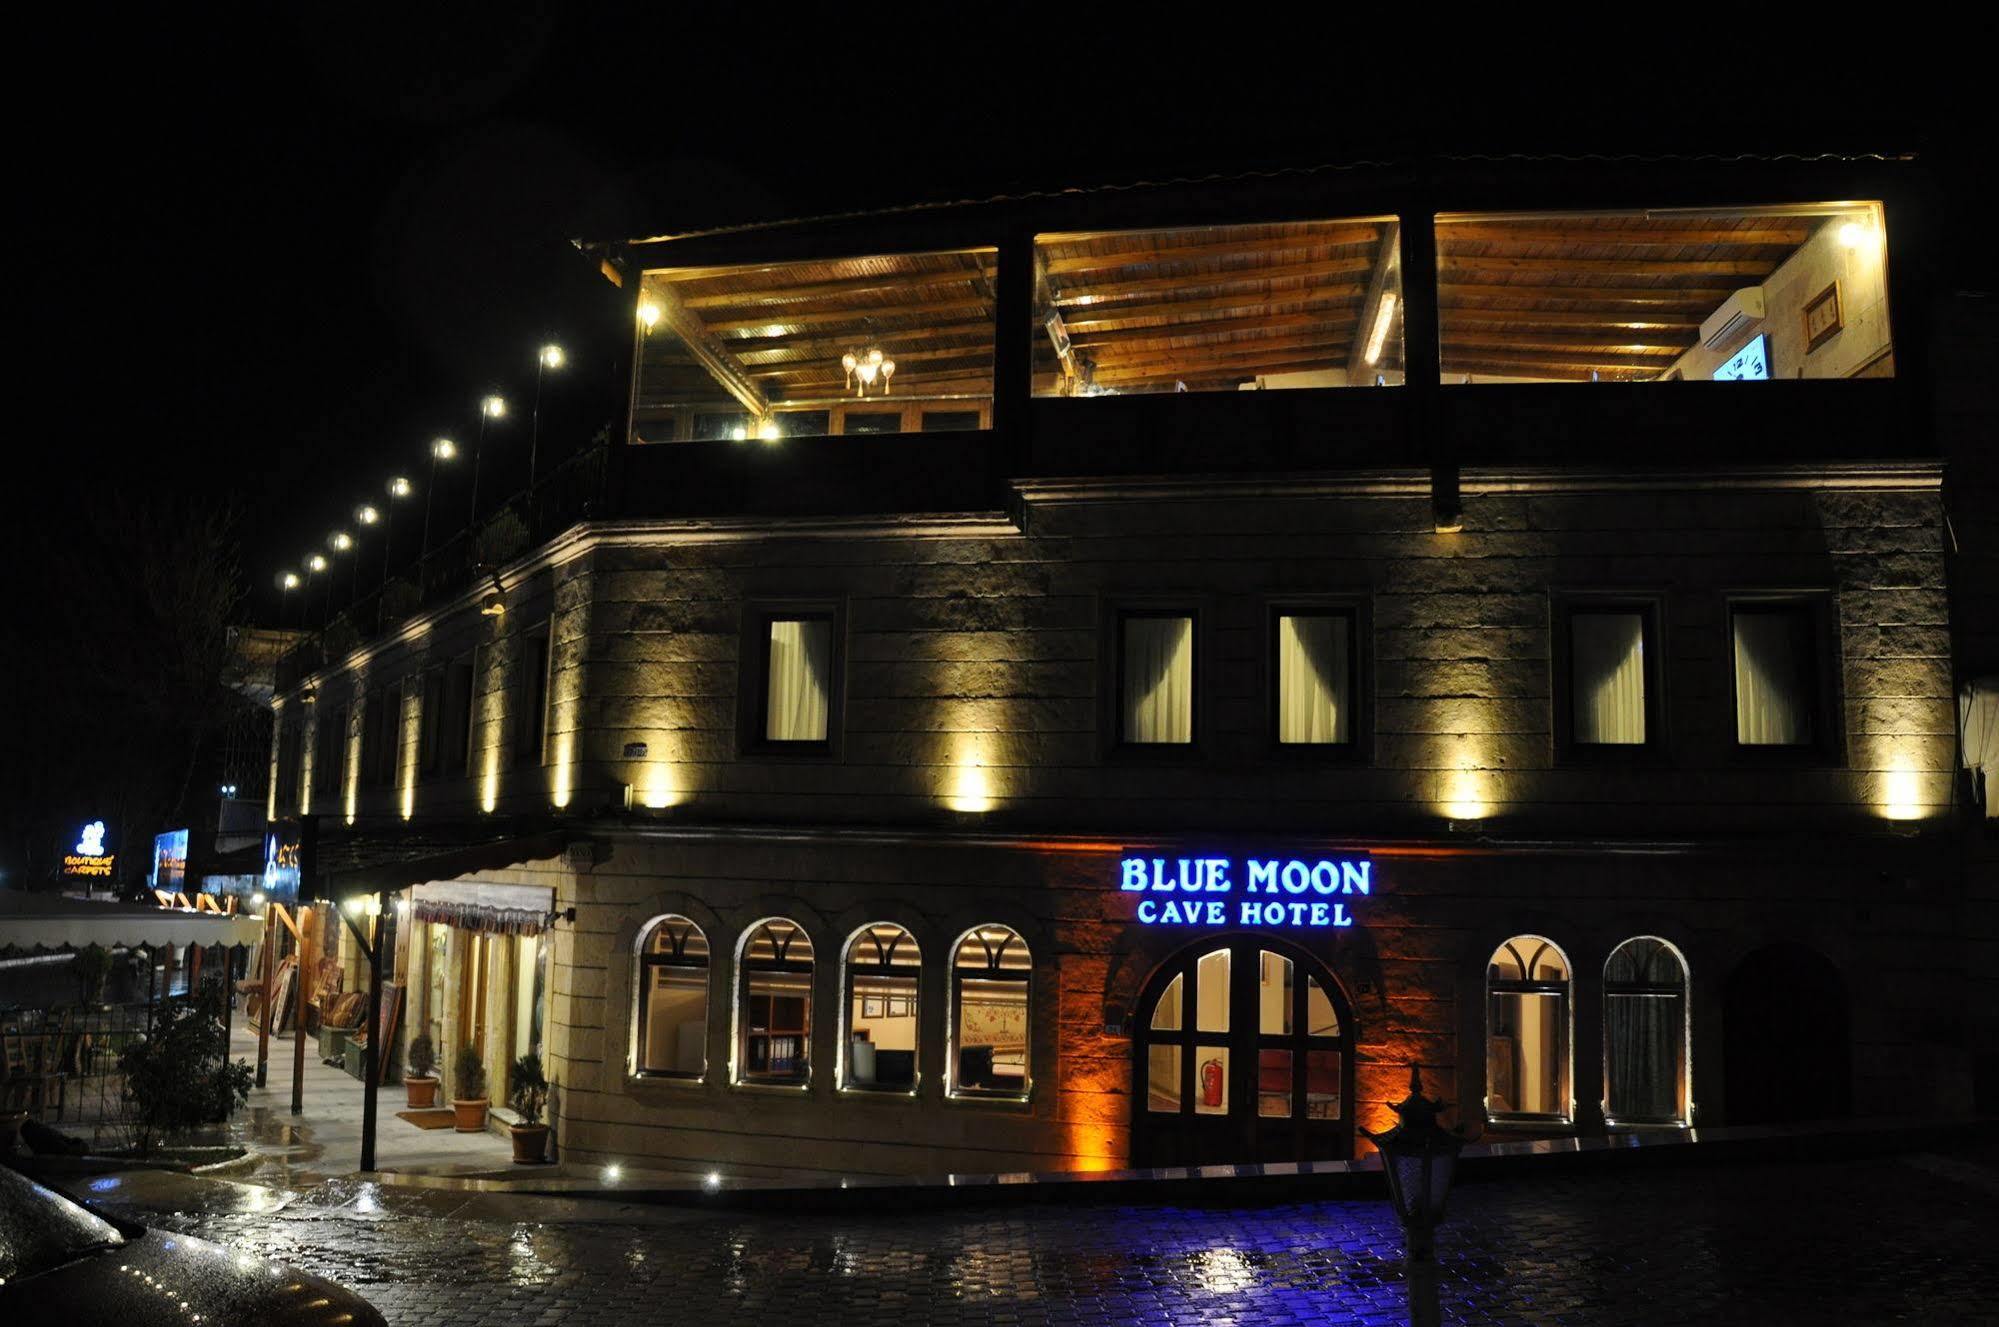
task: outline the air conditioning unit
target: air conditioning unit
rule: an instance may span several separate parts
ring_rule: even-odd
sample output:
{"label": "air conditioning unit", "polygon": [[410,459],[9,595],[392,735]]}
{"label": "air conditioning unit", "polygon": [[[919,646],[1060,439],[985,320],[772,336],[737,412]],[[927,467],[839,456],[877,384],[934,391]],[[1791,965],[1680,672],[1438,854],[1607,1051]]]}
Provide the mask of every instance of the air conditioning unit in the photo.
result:
{"label": "air conditioning unit", "polygon": [[1711,350],[1722,351],[1732,348],[1764,321],[1766,310],[1764,290],[1761,286],[1739,289],[1701,324],[1700,338],[1703,345]]}

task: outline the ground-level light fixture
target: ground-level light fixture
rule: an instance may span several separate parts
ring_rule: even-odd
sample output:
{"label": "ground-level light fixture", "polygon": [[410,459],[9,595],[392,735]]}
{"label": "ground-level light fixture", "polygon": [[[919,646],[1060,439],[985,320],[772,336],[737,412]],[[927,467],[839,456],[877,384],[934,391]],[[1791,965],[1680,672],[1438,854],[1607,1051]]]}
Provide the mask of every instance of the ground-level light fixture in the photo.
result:
{"label": "ground-level light fixture", "polygon": [[1450,1103],[1422,1096],[1420,1068],[1411,1064],[1409,1096],[1391,1105],[1398,1117],[1398,1124],[1383,1133],[1361,1130],[1380,1151],[1393,1207],[1406,1235],[1411,1261],[1434,1260],[1434,1231],[1444,1218],[1445,1205],[1460,1150],[1465,1143],[1461,1130],[1446,1130],[1437,1123],[1437,1117]]}

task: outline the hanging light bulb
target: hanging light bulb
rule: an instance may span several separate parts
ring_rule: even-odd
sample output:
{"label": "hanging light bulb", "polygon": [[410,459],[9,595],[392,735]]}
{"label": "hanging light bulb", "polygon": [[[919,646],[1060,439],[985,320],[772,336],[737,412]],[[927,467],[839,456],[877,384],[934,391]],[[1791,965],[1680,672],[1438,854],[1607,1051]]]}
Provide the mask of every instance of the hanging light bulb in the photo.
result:
{"label": "hanging light bulb", "polygon": [[847,376],[847,385],[853,387],[856,395],[864,397],[869,389],[879,382],[885,395],[887,391],[887,379],[893,375],[895,365],[878,346],[869,345],[843,354],[841,364]]}
{"label": "hanging light bulb", "polygon": [[896,365],[894,359],[884,359],[880,369],[882,378],[884,395],[890,394],[892,378],[896,370]]}

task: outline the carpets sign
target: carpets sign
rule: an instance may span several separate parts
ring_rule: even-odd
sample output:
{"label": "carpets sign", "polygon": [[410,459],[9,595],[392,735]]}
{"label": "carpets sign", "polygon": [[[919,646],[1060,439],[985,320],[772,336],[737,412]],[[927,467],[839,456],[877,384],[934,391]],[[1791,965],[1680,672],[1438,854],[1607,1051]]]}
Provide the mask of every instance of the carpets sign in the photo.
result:
{"label": "carpets sign", "polygon": [[113,876],[116,855],[106,850],[104,842],[106,831],[105,821],[97,820],[82,826],[77,844],[72,851],[63,857],[61,872],[64,877],[92,879],[108,879]]}
{"label": "carpets sign", "polygon": [[1136,909],[1138,923],[1158,926],[1327,929],[1350,927],[1355,923],[1354,905],[1372,892],[1371,858],[1362,854],[1321,858],[1123,857],[1119,867],[1119,890],[1141,896]]}

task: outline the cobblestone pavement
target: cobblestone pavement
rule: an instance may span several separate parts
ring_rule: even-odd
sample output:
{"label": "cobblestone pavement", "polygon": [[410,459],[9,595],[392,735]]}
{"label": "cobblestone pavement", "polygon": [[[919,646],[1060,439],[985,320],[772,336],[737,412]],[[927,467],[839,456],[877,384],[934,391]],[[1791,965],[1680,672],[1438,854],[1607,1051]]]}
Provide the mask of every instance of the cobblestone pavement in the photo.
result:
{"label": "cobblestone pavement", "polygon": [[[576,1324],[757,1322],[1183,1324],[1401,1323],[1407,1314],[1398,1233],[1384,1203],[1319,1202],[1265,1208],[1068,1206],[785,1214],[647,1212],[641,1225],[612,1209],[592,1223],[439,1217],[436,1194],[330,1185],[273,1214],[146,1213],[148,1219],[333,1277],[363,1292],[396,1324]],[[1988,1153],[1828,1163],[1689,1167],[1478,1184],[1459,1189],[1440,1243],[1443,1320],[1476,1324],[1999,1323],[1999,1159]]]}

